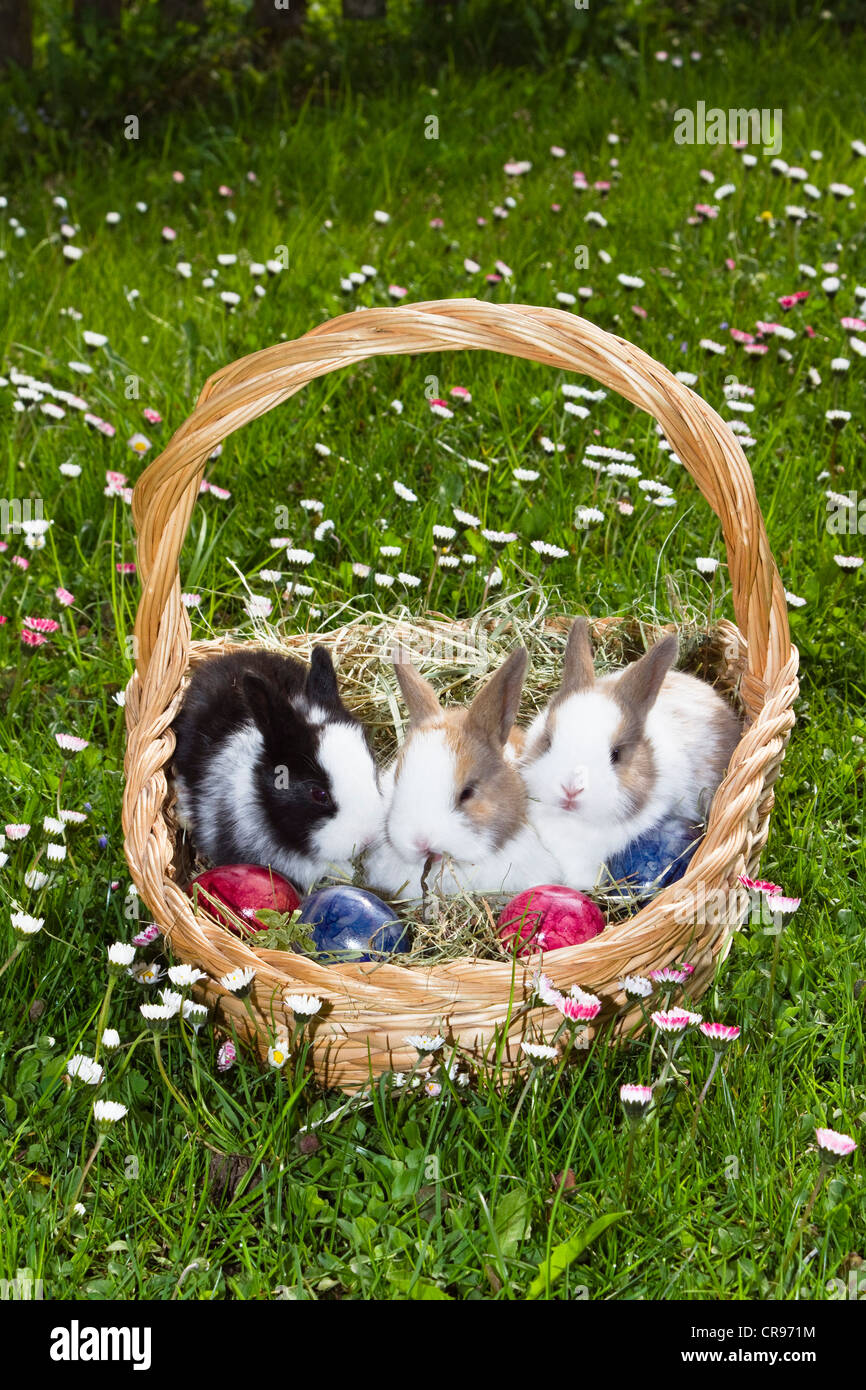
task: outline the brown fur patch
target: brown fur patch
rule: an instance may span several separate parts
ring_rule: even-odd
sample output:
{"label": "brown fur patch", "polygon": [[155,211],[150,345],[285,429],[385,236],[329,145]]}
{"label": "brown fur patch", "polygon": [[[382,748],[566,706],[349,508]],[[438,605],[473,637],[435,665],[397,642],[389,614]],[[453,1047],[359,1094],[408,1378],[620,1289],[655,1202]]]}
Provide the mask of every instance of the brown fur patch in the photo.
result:
{"label": "brown fur patch", "polygon": [[642,811],[651,794],[655,772],[655,763],[649,742],[643,737],[635,737],[634,720],[627,715],[621,722],[614,736],[613,747],[619,748],[619,759],[614,768],[619,782],[629,799],[629,813],[635,815]]}
{"label": "brown fur patch", "polygon": [[[475,827],[490,832],[495,849],[501,847],[521,826],[525,817],[527,794],[519,773],[506,762],[501,751],[491,741],[478,739],[467,725],[463,711],[454,711],[457,716],[446,730],[446,738],[456,757],[455,796],[459,809]],[[473,795],[462,805],[459,801],[461,791],[469,784],[475,788]]]}

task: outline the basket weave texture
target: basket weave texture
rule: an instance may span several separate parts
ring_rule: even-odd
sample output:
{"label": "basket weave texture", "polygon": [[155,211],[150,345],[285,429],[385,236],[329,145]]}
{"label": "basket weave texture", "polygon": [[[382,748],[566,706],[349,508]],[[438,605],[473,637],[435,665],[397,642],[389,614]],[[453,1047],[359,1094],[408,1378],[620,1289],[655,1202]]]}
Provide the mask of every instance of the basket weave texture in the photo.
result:
{"label": "basket weave texture", "polygon": [[[604,1007],[591,1032],[608,1024],[617,1036],[637,1021],[617,981],[687,957],[696,966],[689,990],[694,999],[705,989],[747,908],[738,875],[755,873],[767,837],[776,781],[794,720],[798,658],[791,644],[783,585],[771,553],[750,470],[737,439],[713,409],[644,351],[577,316],[550,308],[457,299],[354,312],[326,322],[302,337],[252,354],[220,370],[207,381],[193,412],[139,479],[132,498],[142,592],[136,622],[136,668],[127,688],[123,826],[126,854],[134,884],[177,957],[207,972],[200,996],[215,1009],[215,1021],[256,1042],[261,1052],[294,1021],[283,997],[293,993],[316,993],[326,1004],[311,1028],[315,1071],[325,1084],[354,1090],[384,1071],[409,1069],[417,1057],[406,1036],[439,1031],[476,1061],[496,1053],[504,1068],[521,1068],[520,1040],[549,1035],[561,1019],[534,998],[532,980],[539,963],[460,959],[429,967],[355,963],[325,966],[299,954],[255,949],[198,912],[176,878],[167,774],[175,745],[170,726],[180,705],[190,664],[226,649],[223,642],[191,644],[189,618],[181,600],[179,557],[209,455],[229,434],[282,403],[316,377],[378,355],[473,349],[495,351],[589,376],[653,416],[722,524],[742,663],[740,696],[746,715],[745,731],[713,803],[707,833],[683,878],[626,921],[585,945],[559,950],[544,960],[544,970],[560,989],[575,983],[601,996]],[[251,999],[256,1029],[244,1004],[219,986],[218,980],[236,966],[252,966],[258,971]]]}

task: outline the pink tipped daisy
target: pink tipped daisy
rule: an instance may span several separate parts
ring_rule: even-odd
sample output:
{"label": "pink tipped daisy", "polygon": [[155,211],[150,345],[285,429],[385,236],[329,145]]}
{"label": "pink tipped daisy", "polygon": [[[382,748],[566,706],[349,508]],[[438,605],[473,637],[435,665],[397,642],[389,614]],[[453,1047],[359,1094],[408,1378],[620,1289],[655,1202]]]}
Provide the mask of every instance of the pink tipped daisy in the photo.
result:
{"label": "pink tipped daisy", "polygon": [[683,984],[687,978],[687,974],[684,970],[665,967],[664,968],[651,971],[649,977],[655,984]]}
{"label": "pink tipped daisy", "polygon": [[55,596],[60,603],[65,607],[71,606],[74,602],[74,595],[65,588],[59,587],[55,592]]}
{"label": "pink tipped daisy", "polygon": [[81,752],[89,746],[89,741],[79,737],[66,733],[56,733],[55,739],[59,747],[65,751],[74,752]]}
{"label": "pink tipped daisy", "polygon": [[777,894],[783,892],[780,886],[768,881],[755,880],[745,875],[740,875],[739,880],[742,885],[749,890],[766,894]]}
{"label": "pink tipped daisy", "polygon": [[692,1017],[700,1017],[690,1015],[687,1011],[676,1009],[669,1011],[656,1011],[651,1014],[651,1018],[656,1027],[663,1032],[674,1034],[682,1033],[690,1024]]}
{"label": "pink tipped daisy", "polygon": [[5,833],[7,838],[12,841],[19,841],[25,839],[31,828],[30,824],[18,823],[14,823],[5,825]]}
{"label": "pink tipped daisy", "polygon": [[159,927],[155,924],[149,924],[132,938],[132,944],[138,947],[146,946],[158,939],[161,934]]}
{"label": "pink tipped daisy", "polygon": [[226,1041],[221,1047],[218,1054],[217,1063],[217,1069],[221,1072],[226,1072],[233,1066],[236,1060],[236,1049],[234,1045],[231,1041]]}
{"label": "pink tipped daisy", "polygon": [[23,620],[24,626],[32,631],[50,635],[59,630],[60,624],[53,619],[25,617]]}
{"label": "pink tipped daisy", "polygon": [[621,1086],[619,1094],[621,1103],[628,1119],[633,1122],[641,1120],[646,1114],[653,1098],[653,1092],[651,1087],[637,1084],[625,1084]]}
{"label": "pink tipped daisy", "polygon": [[557,1007],[568,1023],[574,1023],[591,1021],[597,1017],[601,1009],[601,1001],[597,997],[582,990],[576,984],[569,995],[562,998],[561,1002],[557,1003]]}
{"label": "pink tipped daisy", "polygon": [[849,1136],[833,1130],[819,1127],[815,1132],[822,1159],[826,1163],[834,1163],[854,1152],[858,1147],[855,1141]]}
{"label": "pink tipped daisy", "polygon": [[38,647],[46,643],[47,638],[41,634],[26,630],[22,630],[20,636],[23,643],[31,647]]}
{"label": "pink tipped daisy", "polygon": [[801,899],[786,896],[777,891],[766,895],[765,901],[771,912],[779,912],[785,914],[791,914],[797,910],[801,903]]}
{"label": "pink tipped daisy", "polygon": [[147,407],[142,410],[143,416],[147,423],[154,425],[162,423],[162,416],[154,409]]}
{"label": "pink tipped daisy", "polygon": [[122,575],[128,575],[135,574],[137,570],[137,565],[133,562],[118,562],[115,567],[117,572]]}
{"label": "pink tipped daisy", "polygon": [[857,1144],[852,1139],[850,1134],[842,1134],[837,1130],[816,1129],[815,1134],[817,1145],[825,1158],[847,1158],[848,1154],[853,1154]]}
{"label": "pink tipped daisy", "polygon": [[720,1024],[716,1022],[705,1022],[700,1024],[700,1031],[710,1042],[714,1049],[721,1051],[739,1038],[741,1029],[737,1026]]}

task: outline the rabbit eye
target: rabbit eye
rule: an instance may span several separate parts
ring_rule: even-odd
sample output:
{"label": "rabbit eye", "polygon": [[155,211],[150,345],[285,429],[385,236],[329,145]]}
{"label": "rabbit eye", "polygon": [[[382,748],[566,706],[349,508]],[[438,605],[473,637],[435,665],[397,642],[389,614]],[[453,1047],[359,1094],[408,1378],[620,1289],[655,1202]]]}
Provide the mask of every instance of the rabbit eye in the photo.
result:
{"label": "rabbit eye", "polygon": [[461,792],[459,798],[459,803],[464,804],[472,798],[475,792],[475,788],[472,784],[468,784]]}
{"label": "rabbit eye", "polygon": [[325,807],[331,805],[331,797],[325,788],[317,785],[313,785],[310,790],[310,796],[312,801],[319,806]]}
{"label": "rabbit eye", "polygon": [[620,747],[614,747],[611,751],[610,756],[611,764],[616,765],[620,759]]}

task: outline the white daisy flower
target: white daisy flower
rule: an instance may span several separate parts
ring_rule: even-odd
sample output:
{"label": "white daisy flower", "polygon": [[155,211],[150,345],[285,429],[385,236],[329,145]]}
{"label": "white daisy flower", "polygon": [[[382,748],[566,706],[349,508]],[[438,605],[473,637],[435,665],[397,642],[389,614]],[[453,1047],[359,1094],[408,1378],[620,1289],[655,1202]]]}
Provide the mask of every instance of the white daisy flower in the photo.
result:
{"label": "white daisy flower", "polygon": [[248,993],[257,974],[253,967],[242,968],[238,967],[221,978],[219,982],[224,989],[241,997]]}
{"label": "white daisy flower", "polygon": [[284,1005],[300,1020],[308,1020],[320,1012],[323,1001],[318,997],[304,994],[284,996]]}
{"label": "white daisy flower", "polygon": [[182,1015],[185,1021],[189,1022],[195,1031],[197,1033],[202,1026],[206,1023],[208,1016],[208,1010],[206,1006],[189,1000],[184,1000],[182,1004]]}
{"label": "white daisy flower", "polygon": [[625,287],[631,289],[642,289],[645,285],[645,281],[640,277],[619,273],[617,277],[618,282]]}
{"label": "white daisy flower", "polygon": [[286,1045],[279,1042],[269,1047],[267,1057],[268,1062],[271,1067],[278,1070],[284,1066],[288,1058],[288,1050]]}
{"label": "white daisy flower", "polygon": [[540,476],[538,471],[520,468],[516,468],[511,471],[516,480],[527,483],[537,481]]}
{"label": "white daisy flower", "polygon": [[395,480],[393,483],[393,490],[400,499],[412,503],[417,502],[418,498],[416,494],[400,482]]}
{"label": "white daisy flower", "polygon": [[123,942],[116,942],[108,947],[107,954],[109,964],[118,974],[124,971],[135,961],[136,949],[133,945]]}
{"label": "white daisy flower", "polygon": [[581,506],[576,509],[574,520],[575,526],[580,529],[588,529],[591,525],[600,523],[604,521],[604,515],[602,511],[597,508],[585,506]]}
{"label": "white daisy flower", "polygon": [[432,528],[432,534],[437,540],[448,541],[455,539],[457,533],[455,528],[444,525],[435,524]]}
{"label": "white daisy flower", "polygon": [[560,559],[565,558],[569,555],[569,551],[540,540],[536,540],[531,543],[531,548],[538,554],[554,559]]}
{"label": "white daisy flower", "polygon": [[106,1134],[110,1132],[114,1125],[126,1116],[129,1108],[119,1102],[107,1100],[97,1100],[93,1107],[93,1117],[99,1134]]}
{"label": "white daisy flower", "polygon": [[102,1066],[86,1054],[76,1054],[67,1061],[67,1073],[71,1078],[76,1079],[87,1085],[99,1085],[103,1079],[104,1073]]}
{"label": "white daisy flower", "polygon": [[418,576],[400,571],[397,577],[400,582],[407,587],[412,588],[416,588],[420,586],[422,580]]}
{"label": "white daisy flower", "polygon": [[421,1057],[438,1052],[445,1044],[445,1038],[440,1035],[410,1035],[405,1038],[405,1042],[416,1050]]}
{"label": "white daisy flower", "polygon": [[160,1032],[165,1030],[172,1018],[176,1016],[177,1010],[169,1005],[144,1004],[140,1006],[140,1012],[147,1026],[154,1032]]}
{"label": "white daisy flower", "polygon": [[715,573],[719,565],[719,561],[711,557],[697,557],[695,561],[696,567],[701,574],[706,575],[711,575]]}
{"label": "white daisy flower", "polygon": [[555,1060],[558,1055],[556,1048],[548,1045],[530,1043],[523,1040],[520,1045],[523,1052],[532,1062],[539,1064]]}
{"label": "white daisy flower", "polygon": [[101,1041],[103,1048],[107,1051],[114,1051],[119,1047],[121,1041],[119,1032],[115,1029],[107,1028],[103,1032]]}
{"label": "white daisy flower", "polygon": [[380,572],[376,572],[373,577],[375,583],[378,587],[387,588],[392,587],[395,581],[393,576]]}
{"label": "white daisy flower", "polygon": [[470,528],[478,528],[481,524],[481,519],[471,514],[455,507],[452,507],[453,514],[458,523]]}
{"label": "white daisy flower", "polygon": [[167,974],[170,982],[179,989],[189,988],[199,981],[206,978],[206,973],[186,963],[182,963],[169,967]]}
{"label": "white daisy flower", "polygon": [[858,569],[865,563],[862,557],[843,555],[834,555],[833,559],[839,568],[852,571]]}
{"label": "white daisy flower", "polygon": [[44,919],[34,917],[22,912],[13,912],[10,919],[13,929],[17,937],[22,940],[32,938],[44,927]]}
{"label": "white daisy flower", "polygon": [[789,591],[785,590],[785,597],[787,602],[790,607],[798,608],[804,606],[807,602],[805,598],[800,597]]}

